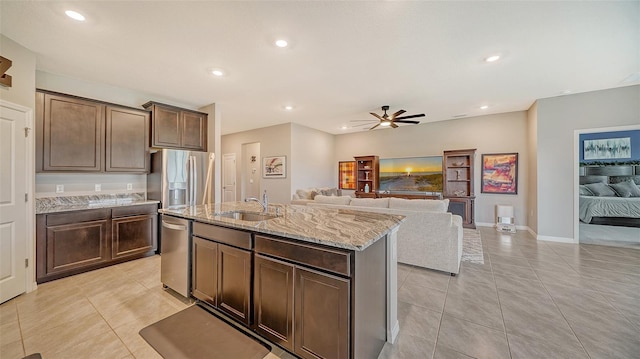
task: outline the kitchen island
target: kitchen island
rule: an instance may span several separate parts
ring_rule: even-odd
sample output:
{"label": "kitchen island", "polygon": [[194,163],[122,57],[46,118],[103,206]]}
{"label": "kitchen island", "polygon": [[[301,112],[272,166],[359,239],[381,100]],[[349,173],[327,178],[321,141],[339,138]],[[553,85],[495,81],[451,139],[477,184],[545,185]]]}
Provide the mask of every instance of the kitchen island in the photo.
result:
{"label": "kitchen island", "polygon": [[256,203],[236,202],[159,210],[163,215],[191,220],[191,260],[192,276],[191,295],[287,350],[303,358],[366,358],[377,357],[385,342],[393,343],[399,330],[397,318],[397,277],[396,232],[404,217],[399,216],[339,209],[314,208],[291,205],[270,205],[268,214],[262,213],[262,207]]}

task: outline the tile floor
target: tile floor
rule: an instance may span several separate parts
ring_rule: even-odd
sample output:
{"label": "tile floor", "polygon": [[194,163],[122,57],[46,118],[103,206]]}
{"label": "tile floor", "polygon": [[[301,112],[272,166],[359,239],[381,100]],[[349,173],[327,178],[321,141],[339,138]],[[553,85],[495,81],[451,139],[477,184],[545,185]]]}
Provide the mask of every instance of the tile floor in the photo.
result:
{"label": "tile floor", "polygon": [[[485,264],[462,263],[461,274],[454,277],[441,273],[404,265],[399,265],[399,317],[401,329],[396,345],[386,345],[379,358],[640,358],[640,250],[588,245],[577,245],[535,241],[528,233],[502,234],[490,228],[481,228]],[[46,358],[160,358],[137,333],[141,328],[185,308],[190,303],[162,289],[159,278],[159,256],[154,256],[43,284],[37,290],[0,305],[0,359],[12,359],[39,351]],[[276,347],[269,358],[291,358]]]}

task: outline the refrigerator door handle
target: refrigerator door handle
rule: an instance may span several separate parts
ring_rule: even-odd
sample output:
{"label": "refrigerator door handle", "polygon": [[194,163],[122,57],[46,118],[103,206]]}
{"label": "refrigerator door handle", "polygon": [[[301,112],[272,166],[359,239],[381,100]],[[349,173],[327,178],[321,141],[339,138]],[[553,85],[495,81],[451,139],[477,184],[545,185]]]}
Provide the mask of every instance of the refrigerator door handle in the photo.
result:
{"label": "refrigerator door handle", "polygon": [[195,156],[191,156],[192,160],[192,180],[193,178],[192,185],[192,189],[193,197],[192,195],[191,205],[195,206],[197,203],[197,194],[198,178],[197,161]]}

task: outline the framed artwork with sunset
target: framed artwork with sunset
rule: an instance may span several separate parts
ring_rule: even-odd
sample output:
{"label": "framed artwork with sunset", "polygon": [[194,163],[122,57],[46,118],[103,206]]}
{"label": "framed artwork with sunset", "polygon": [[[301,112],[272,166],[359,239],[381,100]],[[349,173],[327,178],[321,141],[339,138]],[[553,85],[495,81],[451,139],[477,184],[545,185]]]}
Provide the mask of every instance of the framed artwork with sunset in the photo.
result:
{"label": "framed artwork with sunset", "polygon": [[398,192],[424,192],[441,193],[443,188],[442,161],[442,156],[429,156],[425,157],[385,158],[379,160],[379,169],[380,187],[379,191]]}

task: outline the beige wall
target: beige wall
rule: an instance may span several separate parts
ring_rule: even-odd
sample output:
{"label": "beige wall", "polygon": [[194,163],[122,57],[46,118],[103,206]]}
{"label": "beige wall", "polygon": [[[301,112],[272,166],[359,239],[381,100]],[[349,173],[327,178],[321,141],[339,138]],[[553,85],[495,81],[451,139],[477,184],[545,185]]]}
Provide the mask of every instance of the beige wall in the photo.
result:
{"label": "beige wall", "polygon": [[[528,180],[527,113],[523,111],[415,125],[404,126],[394,129],[374,130],[336,136],[335,157],[334,163],[337,167],[337,161],[352,160],[353,156],[368,155],[377,155],[382,158],[426,156],[440,156],[444,150],[467,149],[476,148],[475,178],[476,210],[476,223],[489,225],[495,223],[495,204],[509,204],[514,206],[516,225],[526,226]],[[518,184],[518,195],[482,194],[480,190],[480,172],[481,154],[515,152],[519,153]]]}
{"label": "beige wall", "polygon": [[12,76],[12,87],[0,86],[0,99],[35,110],[35,78],[36,58],[35,54],[28,49],[1,34],[0,35],[0,55],[12,61],[12,66],[6,73]]}
{"label": "beige wall", "polygon": [[292,147],[292,173],[291,188],[292,194],[298,189],[312,187],[337,187],[337,162],[334,162],[334,145],[335,136],[327,133],[304,126],[296,124],[292,124],[292,137],[291,141]]}
{"label": "beige wall", "polygon": [[528,169],[528,186],[527,197],[528,201],[527,212],[527,225],[532,232],[537,233],[538,224],[537,209],[537,175],[538,171],[537,164],[537,145],[537,103],[534,103],[529,109],[527,113],[527,144],[529,157],[527,162],[525,164]]}
{"label": "beige wall", "polygon": [[[271,203],[288,203],[291,199],[291,131],[291,123],[278,125],[225,135],[221,137],[221,147],[222,155],[230,153],[236,153],[236,183],[240,184],[242,177],[242,156],[242,145],[250,143],[260,143],[260,175],[262,175],[262,158],[269,156],[286,156],[287,160],[286,173],[286,178],[262,178],[260,194],[266,189]],[[236,191],[236,199],[241,200],[242,196],[239,184]]]}
{"label": "beige wall", "polygon": [[574,240],[578,235],[574,232],[574,197],[576,193],[574,186],[574,164],[579,160],[573,156],[575,148],[578,144],[574,141],[575,130],[579,130],[620,126],[638,125],[640,121],[640,85],[537,100],[537,199],[538,237],[542,239]]}

